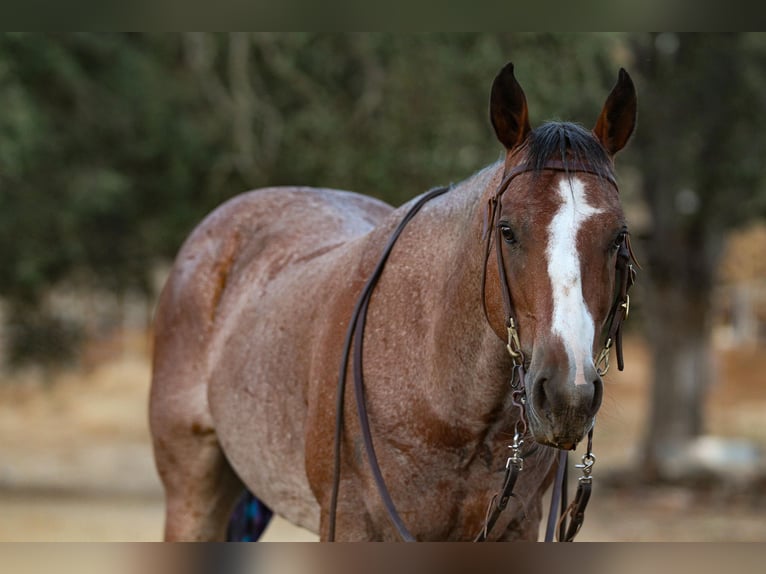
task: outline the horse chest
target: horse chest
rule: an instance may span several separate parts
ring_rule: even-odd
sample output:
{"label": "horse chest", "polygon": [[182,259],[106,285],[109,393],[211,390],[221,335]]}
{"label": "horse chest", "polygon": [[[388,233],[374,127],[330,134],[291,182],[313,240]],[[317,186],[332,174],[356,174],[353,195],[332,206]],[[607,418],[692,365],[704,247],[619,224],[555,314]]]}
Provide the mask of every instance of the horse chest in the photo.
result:
{"label": "horse chest", "polygon": [[[407,455],[389,456],[392,451],[401,452],[401,448],[383,443],[379,445],[382,453],[381,462],[387,480],[391,486],[391,495],[406,525],[418,540],[443,541],[472,540],[481,529],[490,502],[501,487],[504,476],[505,449],[501,448],[495,453],[491,452],[467,455],[467,451],[421,451],[419,455],[414,448]],[[520,476],[512,499],[498,523],[492,539],[507,540],[536,540],[539,528],[542,496],[550,484],[552,458],[547,456],[548,449],[533,452],[529,458],[530,466]],[[386,540],[399,540],[364,461],[363,446],[356,440],[355,445],[356,479],[362,486],[360,496],[355,502],[346,500],[357,512],[357,519],[347,532],[339,531],[339,538]]]}

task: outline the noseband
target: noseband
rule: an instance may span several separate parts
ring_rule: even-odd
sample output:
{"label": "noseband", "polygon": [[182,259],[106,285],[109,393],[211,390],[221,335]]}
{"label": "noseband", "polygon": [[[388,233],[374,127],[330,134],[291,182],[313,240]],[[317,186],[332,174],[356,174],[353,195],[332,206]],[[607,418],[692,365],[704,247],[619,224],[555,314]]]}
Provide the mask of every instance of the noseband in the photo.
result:
{"label": "noseband", "polygon": [[[508,337],[506,346],[513,363],[511,382],[513,403],[521,410],[501,489],[490,500],[484,524],[474,541],[484,541],[511,497],[514,485],[523,467],[521,452],[526,426],[524,403],[525,360],[519,337],[501,246],[501,233],[499,223],[501,201],[512,180],[523,173],[544,170],[590,173],[605,179],[618,189],[614,176],[579,162],[566,163],[559,160],[549,160],[542,168],[523,163],[505,174],[498,188],[490,198],[485,212],[483,235],[485,250],[481,294],[485,316],[489,322],[485,294],[486,276],[492,237],[490,230],[494,226],[497,261]],[[389,518],[403,540],[411,542],[416,540],[406,527],[398,513],[383,478],[373,444],[364,396],[362,360],[363,356],[363,337],[369,300],[395,243],[408,223],[428,201],[448,191],[450,187],[440,187],[428,191],[412,206],[391,235],[374,270],[363,288],[352,314],[345,338],[337,387],[333,485],[328,516],[328,539],[334,542],[340,477],[340,458],[346,375],[350,352],[353,345],[353,360],[352,367],[356,400],[361,432],[372,474]],[[590,496],[591,470],[595,458],[591,451],[592,428],[588,436],[588,447],[581,466],[583,472],[573,504],[566,506],[566,480],[567,452],[561,450],[546,534],[546,541],[552,540],[556,509],[561,501],[561,514],[558,522],[559,540],[572,541],[582,525],[585,507]],[[637,264],[626,232],[618,249],[616,266],[617,280],[617,293],[609,315],[606,341],[596,361],[597,372],[603,377],[609,367],[609,355],[613,345],[616,349],[619,370],[623,370],[622,339],[622,324],[629,314],[629,289],[635,281],[635,271],[632,262]]]}

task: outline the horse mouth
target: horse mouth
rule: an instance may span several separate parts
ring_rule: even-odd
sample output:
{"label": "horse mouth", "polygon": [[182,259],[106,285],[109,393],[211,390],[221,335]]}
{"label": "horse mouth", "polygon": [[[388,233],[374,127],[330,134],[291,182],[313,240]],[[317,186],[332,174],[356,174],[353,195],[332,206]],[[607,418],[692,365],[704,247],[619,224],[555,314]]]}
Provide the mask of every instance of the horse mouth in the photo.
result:
{"label": "horse mouth", "polygon": [[555,418],[548,416],[541,418],[530,408],[527,412],[529,429],[535,441],[541,444],[563,450],[575,450],[579,444],[591,429],[595,421],[592,417],[584,416],[578,416],[565,418]]}

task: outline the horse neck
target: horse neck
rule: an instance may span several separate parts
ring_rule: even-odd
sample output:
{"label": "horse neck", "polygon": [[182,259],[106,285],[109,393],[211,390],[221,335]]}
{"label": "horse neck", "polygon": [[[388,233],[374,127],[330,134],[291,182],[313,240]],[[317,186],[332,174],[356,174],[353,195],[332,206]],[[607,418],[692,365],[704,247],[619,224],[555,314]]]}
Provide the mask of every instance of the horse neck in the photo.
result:
{"label": "horse neck", "polygon": [[502,177],[502,163],[497,163],[483,170],[451,190],[429,210],[426,225],[436,226],[435,237],[449,236],[448,242],[433,240],[434,235],[427,232],[432,252],[425,254],[434,264],[427,281],[439,294],[432,298],[430,313],[434,318],[427,342],[431,351],[430,376],[423,379],[423,390],[433,407],[440,415],[467,422],[472,419],[485,425],[491,414],[499,412],[508,395],[508,381],[510,362],[504,344],[490,327],[484,314],[482,302],[482,275],[484,268],[483,220],[488,199],[495,191]]}

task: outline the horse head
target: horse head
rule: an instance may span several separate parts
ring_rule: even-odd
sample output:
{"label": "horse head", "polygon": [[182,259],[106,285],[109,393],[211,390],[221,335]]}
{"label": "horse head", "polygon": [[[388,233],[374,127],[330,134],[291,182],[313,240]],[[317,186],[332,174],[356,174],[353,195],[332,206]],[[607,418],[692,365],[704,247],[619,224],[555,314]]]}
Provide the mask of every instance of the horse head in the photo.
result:
{"label": "horse head", "polygon": [[[492,329],[504,339],[508,333],[510,350],[519,351],[514,361],[525,374],[527,416],[531,432],[538,442],[566,449],[574,448],[591,427],[602,400],[603,385],[596,355],[603,344],[602,334],[614,312],[618,252],[627,241],[627,228],[613,173],[613,156],[626,145],[636,122],[636,93],[632,82],[625,70],[620,70],[618,81],[608,97],[592,132],[571,123],[551,122],[532,130],[525,96],[509,63],[496,77],[491,90],[490,117],[498,139],[506,148],[503,182],[490,199],[487,239],[493,245],[498,265],[490,264],[484,302]],[[515,344],[510,336],[519,336]],[[489,242],[486,251],[491,258]]]}

